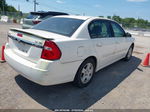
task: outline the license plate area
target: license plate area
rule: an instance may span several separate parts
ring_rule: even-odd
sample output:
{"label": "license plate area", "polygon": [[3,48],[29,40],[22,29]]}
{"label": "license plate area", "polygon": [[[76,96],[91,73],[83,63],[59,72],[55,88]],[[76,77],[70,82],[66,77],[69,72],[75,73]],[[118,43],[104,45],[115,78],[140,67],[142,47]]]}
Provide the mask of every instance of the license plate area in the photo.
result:
{"label": "license plate area", "polygon": [[28,53],[31,46],[32,45],[25,44],[25,43],[14,40],[15,45],[19,51],[23,52],[24,53]]}

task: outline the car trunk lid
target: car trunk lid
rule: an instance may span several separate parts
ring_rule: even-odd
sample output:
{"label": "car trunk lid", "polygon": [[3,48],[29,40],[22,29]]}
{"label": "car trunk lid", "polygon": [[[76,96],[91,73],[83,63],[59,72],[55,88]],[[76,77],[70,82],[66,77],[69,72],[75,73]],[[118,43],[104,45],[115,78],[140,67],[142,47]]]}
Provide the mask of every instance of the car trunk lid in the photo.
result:
{"label": "car trunk lid", "polygon": [[63,36],[58,36],[57,34],[53,34],[49,32],[42,31],[30,29],[26,30],[22,29],[11,29],[9,32],[8,36],[9,38],[9,44],[10,48],[14,51],[13,52],[22,57],[35,63],[37,63],[40,58],[41,60],[41,55],[43,48],[43,46],[46,40],[51,40],[55,41],[63,38]]}

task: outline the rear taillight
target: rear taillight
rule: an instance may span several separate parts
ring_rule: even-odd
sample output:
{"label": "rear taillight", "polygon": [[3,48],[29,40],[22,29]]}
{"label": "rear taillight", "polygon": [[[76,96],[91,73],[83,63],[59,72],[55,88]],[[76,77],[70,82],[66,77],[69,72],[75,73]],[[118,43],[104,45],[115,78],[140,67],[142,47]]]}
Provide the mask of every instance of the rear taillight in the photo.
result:
{"label": "rear taillight", "polygon": [[23,37],[23,34],[19,33],[17,33],[17,36],[22,37]]}
{"label": "rear taillight", "polygon": [[42,21],[39,21],[35,20],[37,21],[33,21],[32,20],[33,24],[37,24],[41,22]]}
{"label": "rear taillight", "polygon": [[53,42],[48,40],[46,42],[45,40],[44,46],[41,57],[42,59],[51,60],[57,60],[61,58],[61,52],[57,45]]}

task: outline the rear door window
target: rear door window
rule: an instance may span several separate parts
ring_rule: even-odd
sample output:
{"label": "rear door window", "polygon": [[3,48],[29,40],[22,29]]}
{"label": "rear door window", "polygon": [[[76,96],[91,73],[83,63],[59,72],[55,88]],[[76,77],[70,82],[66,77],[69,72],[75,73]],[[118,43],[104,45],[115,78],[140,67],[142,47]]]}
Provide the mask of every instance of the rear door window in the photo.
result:
{"label": "rear door window", "polygon": [[89,33],[92,39],[93,38],[102,38],[111,37],[112,36],[111,31],[109,26],[110,26],[108,21],[100,20],[96,20],[92,22],[89,24]]}

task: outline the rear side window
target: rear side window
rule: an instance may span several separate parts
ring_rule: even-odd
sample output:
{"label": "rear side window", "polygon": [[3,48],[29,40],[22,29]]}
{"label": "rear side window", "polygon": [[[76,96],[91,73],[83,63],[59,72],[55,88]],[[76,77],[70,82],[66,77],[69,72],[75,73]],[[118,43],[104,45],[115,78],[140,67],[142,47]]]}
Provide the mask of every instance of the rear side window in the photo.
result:
{"label": "rear side window", "polygon": [[52,17],[52,18],[47,19],[39,24],[35,25],[32,29],[34,29],[46,31],[54,33],[59,34],[70,37],[70,36],[74,35],[73,34],[79,27],[84,21],[84,20],[69,18],[56,17]]}
{"label": "rear side window", "polygon": [[112,22],[111,25],[113,30],[114,36],[115,37],[124,37],[125,35],[125,31],[119,26],[121,25],[116,24],[118,23]]}
{"label": "rear side window", "polygon": [[111,37],[111,32],[109,27],[109,23],[106,21],[101,20],[97,20],[92,22],[89,24],[89,33],[92,39],[93,38],[102,38]]}

